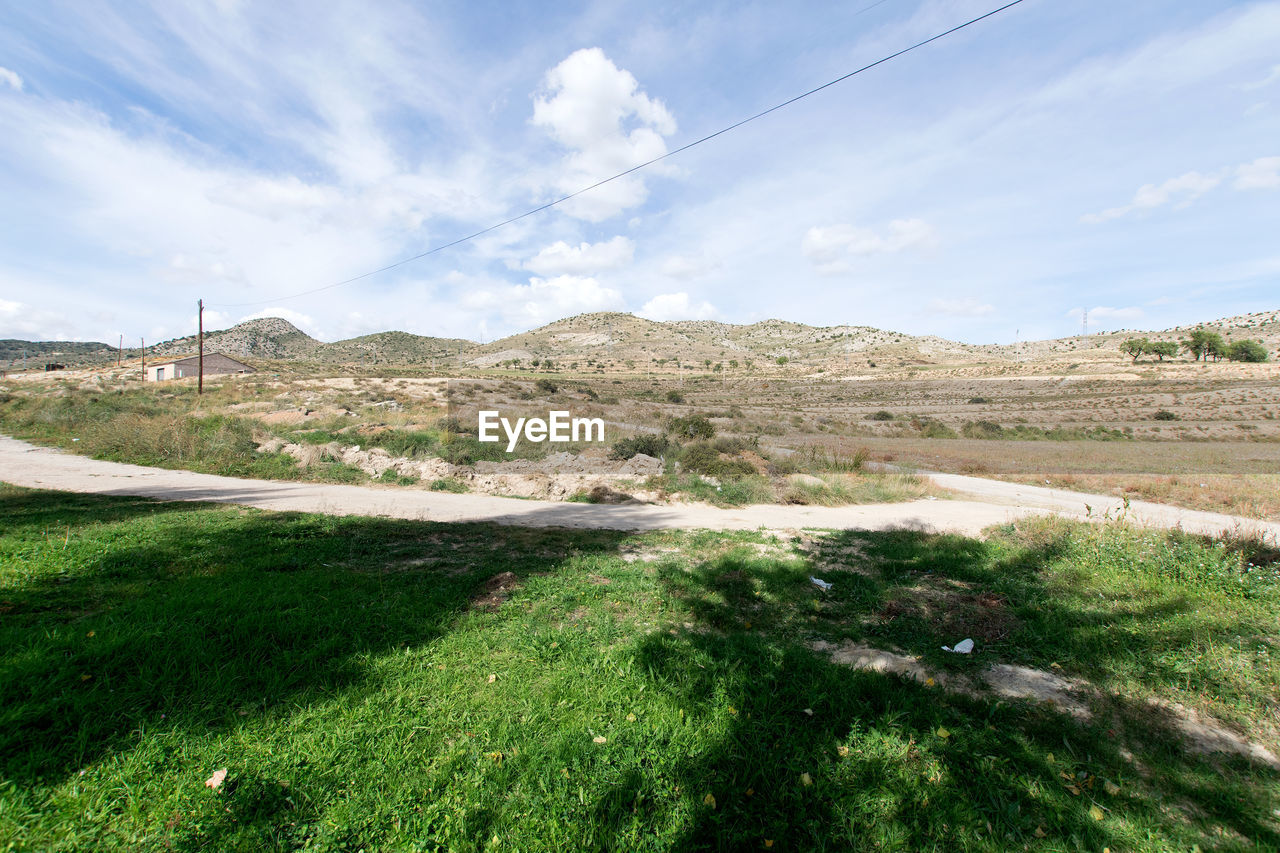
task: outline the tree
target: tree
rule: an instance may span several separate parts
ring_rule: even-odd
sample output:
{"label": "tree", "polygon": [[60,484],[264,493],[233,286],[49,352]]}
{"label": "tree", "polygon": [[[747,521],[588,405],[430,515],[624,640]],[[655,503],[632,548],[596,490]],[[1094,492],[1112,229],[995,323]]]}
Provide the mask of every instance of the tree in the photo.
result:
{"label": "tree", "polygon": [[1158,360],[1163,361],[1163,357],[1176,357],[1179,348],[1177,344],[1171,341],[1157,341],[1150,344],[1146,352],[1157,356]]}
{"label": "tree", "polygon": [[1141,355],[1149,351],[1152,342],[1145,338],[1128,338],[1120,345],[1120,351],[1132,356],[1135,363]]}
{"label": "tree", "polygon": [[1180,342],[1182,347],[1192,354],[1196,360],[1212,357],[1216,358],[1224,353],[1226,348],[1225,343],[1219,334],[1202,329],[1196,329],[1188,337]]}
{"label": "tree", "polygon": [[1252,340],[1242,340],[1234,342],[1227,348],[1226,357],[1233,361],[1258,363],[1268,361],[1268,352],[1265,347],[1260,341]]}
{"label": "tree", "polygon": [[1212,357],[1215,362],[1227,355],[1228,347],[1222,337],[1216,333],[1207,333],[1205,354],[1206,358]]}

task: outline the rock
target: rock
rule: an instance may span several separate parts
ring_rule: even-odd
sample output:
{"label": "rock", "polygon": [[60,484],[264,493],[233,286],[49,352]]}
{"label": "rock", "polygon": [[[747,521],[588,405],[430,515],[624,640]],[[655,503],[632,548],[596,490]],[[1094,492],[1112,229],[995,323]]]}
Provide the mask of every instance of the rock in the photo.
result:
{"label": "rock", "polygon": [[662,472],[663,464],[659,459],[643,454],[638,454],[619,465],[618,474],[626,478],[639,479],[657,475]]}
{"label": "rock", "polygon": [[271,454],[280,452],[287,442],[277,437],[274,437],[258,446],[257,452],[264,454]]}
{"label": "rock", "polygon": [[826,488],[826,483],[816,476],[800,473],[787,475],[786,479],[789,484],[793,485],[818,488]]}

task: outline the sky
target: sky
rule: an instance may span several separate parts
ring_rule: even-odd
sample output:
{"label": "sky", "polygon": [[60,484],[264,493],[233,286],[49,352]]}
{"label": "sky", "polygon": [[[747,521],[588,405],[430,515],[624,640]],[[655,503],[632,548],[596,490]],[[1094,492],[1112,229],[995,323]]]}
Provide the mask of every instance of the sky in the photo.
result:
{"label": "sky", "polygon": [[745,324],[772,317],[817,325],[865,325],[979,344],[1075,335],[1087,309],[1090,330],[1157,329],[1280,306],[1280,2],[1030,0],[642,170],[453,247],[367,275],[523,213],[707,135],[1002,5],[1001,0],[887,0],[844,3],[708,2],[274,2],[185,0],[0,3],[0,338],[153,342],[194,332],[197,300],[205,300],[205,329],[276,315],[327,341],[387,330],[488,341],[586,311],[628,311],[657,320],[708,319]]}

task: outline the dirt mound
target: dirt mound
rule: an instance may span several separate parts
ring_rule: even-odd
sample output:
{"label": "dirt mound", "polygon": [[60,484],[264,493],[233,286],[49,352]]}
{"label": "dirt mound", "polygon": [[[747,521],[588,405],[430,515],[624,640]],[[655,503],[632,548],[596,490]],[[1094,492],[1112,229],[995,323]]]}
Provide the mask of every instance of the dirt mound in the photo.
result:
{"label": "dirt mound", "polygon": [[518,577],[512,572],[506,571],[493,576],[485,582],[480,593],[471,600],[471,608],[488,612],[495,612],[510,598],[511,594],[522,586]]}

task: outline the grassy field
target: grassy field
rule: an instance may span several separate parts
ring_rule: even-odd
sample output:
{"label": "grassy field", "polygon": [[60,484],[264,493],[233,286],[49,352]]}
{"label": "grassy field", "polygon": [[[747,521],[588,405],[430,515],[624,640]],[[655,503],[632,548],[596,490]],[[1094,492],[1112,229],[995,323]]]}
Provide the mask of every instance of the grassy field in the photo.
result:
{"label": "grassy field", "polygon": [[[581,454],[589,444],[519,442],[510,454],[503,443],[485,443],[477,439],[477,411],[494,407],[507,417],[542,416],[552,408],[573,410],[576,417],[608,416],[597,392],[585,383],[546,386],[502,380],[401,379],[386,381],[363,377],[319,379],[252,378],[211,383],[201,397],[190,383],[150,384],[122,381],[76,385],[58,378],[0,392],[0,429],[16,437],[105,460],[239,477],[357,483],[469,491],[467,474],[440,479],[358,467],[339,454],[345,448],[379,449],[400,460],[438,459],[473,472],[475,463],[506,463],[545,459],[552,454]],[[663,473],[638,484],[629,478],[606,483],[644,491],[654,500],[700,500],[727,507],[756,503],[843,504],[901,501],[945,493],[908,473],[893,474],[864,470],[859,452],[815,452],[770,459],[755,435],[712,440],[714,429],[708,420],[692,413],[709,431],[697,437],[670,435],[650,455],[663,457]],[[583,469],[587,474],[605,478],[609,465],[635,454],[606,456],[609,447],[631,431],[614,428]],[[279,449],[284,444],[300,450],[306,462]],[[521,497],[547,497],[536,492],[543,480]],[[579,491],[588,500],[596,479]],[[273,438],[277,449],[267,453],[262,445]],[[808,482],[796,482],[792,474],[807,475]],[[667,428],[674,414],[656,422]]]}
{"label": "grassy field", "polygon": [[[1280,622],[1275,553],[1255,546],[1060,522],[1006,528],[984,541],[913,533],[630,534],[410,523],[82,496],[0,487],[0,849],[33,850],[863,850],[1110,850],[1274,849],[1280,845],[1280,772],[1235,756],[1192,754],[1150,699],[1176,701],[1230,725],[1273,750],[1280,746]],[[938,672],[961,677],[997,661],[1027,665],[1091,680],[1093,718],[1080,722],[1041,704],[959,693],[839,665],[813,648],[817,640],[902,649]],[[938,649],[968,635],[979,641],[974,656],[952,656]],[[834,583],[821,593],[809,575]]]}

